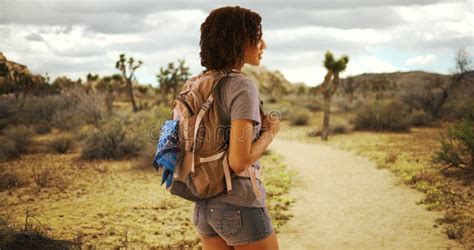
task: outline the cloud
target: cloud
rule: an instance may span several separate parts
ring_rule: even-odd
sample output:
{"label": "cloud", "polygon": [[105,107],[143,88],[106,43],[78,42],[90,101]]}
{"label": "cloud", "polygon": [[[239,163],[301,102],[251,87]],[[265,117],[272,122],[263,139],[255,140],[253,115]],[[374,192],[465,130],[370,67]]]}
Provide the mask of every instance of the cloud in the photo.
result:
{"label": "cloud", "polygon": [[40,35],[35,33],[30,33],[32,34],[27,35],[25,38],[30,41],[43,41],[43,39]]}
{"label": "cloud", "polygon": [[432,63],[435,59],[436,58],[435,55],[431,54],[428,55],[420,56],[410,58],[406,60],[405,64],[409,66],[418,65],[426,65]]}
{"label": "cloud", "polygon": [[[0,12],[0,50],[10,59],[29,66],[33,72],[41,73],[48,72],[52,77],[58,75],[83,76],[89,72],[104,74],[115,73],[114,63],[121,52],[141,60],[145,63],[137,72],[138,80],[155,83],[155,75],[159,68],[180,58],[185,59],[193,74],[201,70],[199,55],[199,27],[211,9],[226,5],[238,5],[257,11],[263,18],[264,38],[268,45],[262,63],[270,69],[280,70],[292,81],[302,81],[314,84],[320,83],[325,71],[322,65],[324,51],[331,50],[335,55],[348,54],[351,59],[346,74],[356,74],[366,72],[385,72],[409,69],[416,67],[448,71],[446,61],[450,61],[454,50],[463,47],[470,51],[474,50],[474,24],[473,1],[392,0],[388,1],[362,0],[307,1],[303,0],[291,1],[276,0],[271,2],[257,1],[224,1],[212,3],[208,1],[169,1],[119,1],[85,2],[58,0],[48,1],[33,0],[29,1],[9,1],[2,4]],[[424,60],[426,65],[416,64],[415,57],[431,55],[436,59],[418,58],[419,63]]]}
{"label": "cloud", "polygon": [[387,61],[372,55],[365,55],[351,58],[348,64],[346,71],[341,74],[342,76],[351,75],[355,75],[365,73],[390,72],[394,72],[399,70],[399,69]]}
{"label": "cloud", "polygon": [[390,34],[369,29],[350,29],[346,30],[326,27],[301,27],[299,28],[270,30],[264,34],[264,39],[266,39],[268,46],[268,50],[287,52],[318,51],[334,50],[339,51],[346,51],[350,50],[353,54],[364,50],[366,46],[373,44],[388,42],[391,38]]}
{"label": "cloud", "polygon": [[405,63],[407,66],[420,65],[424,65],[432,63],[435,60],[436,56],[431,54],[430,55],[418,56],[412,57],[407,59]]}
{"label": "cloud", "polygon": [[[212,3],[205,1],[150,1],[146,0],[130,1],[84,1],[51,1],[32,0],[28,1],[9,1],[1,6],[3,10],[0,19],[0,24],[20,24],[53,25],[61,24],[70,25],[83,25],[93,30],[108,33],[141,31],[147,28],[141,19],[151,13],[172,10],[200,10],[207,13],[212,9],[227,5],[238,5],[256,10],[267,16],[276,17],[281,14],[294,17],[282,19],[286,22],[298,25],[298,16],[295,11],[310,11],[305,14],[306,19],[319,21],[327,24],[326,17],[335,22],[341,22],[345,25],[351,25],[353,18],[357,17],[371,21],[365,25],[378,25],[386,22],[392,25],[396,18],[394,13],[383,11],[379,15],[387,14],[384,18],[372,23],[371,16],[378,11],[372,11],[367,16],[369,10],[364,8],[395,6],[427,5],[442,2],[461,2],[463,1],[433,0],[395,0],[387,1],[365,0],[338,0],[328,1],[324,0],[308,1],[290,1],[277,0],[270,3],[261,1],[222,1],[218,3]],[[322,11],[319,16],[311,17],[314,11]],[[324,10],[345,10],[341,12],[324,12]],[[350,15],[345,18],[339,19],[346,12]]]}
{"label": "cloud", "polygon": [[2,38],[4,39],[8,39],[10,37],[11,29],[9,27],[0,25],[0,33],[2,34]]}
{"label": "cloud", "polygon": [[328,72],[323,68],[325,67],[317,66],[315,67],[308,66],[304,67],[287,69],[280,70],[287,79],[291,79],[294,82],[303,82],[310,86],[314,86],[318,85],[322,83],[325,75]]}
{"label": "cloud", "polygon": [[268,13],[263,13],[264,16],[263,23],[264,28],[275,29],[288,28],[292,28],[304,26],[309,26],[330,27],[342,29],[379,29],[391,27],[404,24],[404,22],[400,15],[393,8],[379,7],[366,7],[362,8],[358,7],[357,8],[337,9],[305,9],[307,8],[295,9],[286,8],[280,9],[275,9]]}

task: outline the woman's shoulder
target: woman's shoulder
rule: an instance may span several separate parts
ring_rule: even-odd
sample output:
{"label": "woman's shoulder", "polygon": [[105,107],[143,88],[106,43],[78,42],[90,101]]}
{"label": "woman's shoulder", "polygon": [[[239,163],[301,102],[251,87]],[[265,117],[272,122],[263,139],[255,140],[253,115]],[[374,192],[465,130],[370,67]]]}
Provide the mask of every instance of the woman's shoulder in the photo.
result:
{"label": "woman's shoulder", "polygon": [[254,91],[258,94],[258,90],[257,85],[254,80],[247,76],[241,73],[237,74],[233,74],[228,80],[227,83],[229,91],[234,93],[240,90]]}

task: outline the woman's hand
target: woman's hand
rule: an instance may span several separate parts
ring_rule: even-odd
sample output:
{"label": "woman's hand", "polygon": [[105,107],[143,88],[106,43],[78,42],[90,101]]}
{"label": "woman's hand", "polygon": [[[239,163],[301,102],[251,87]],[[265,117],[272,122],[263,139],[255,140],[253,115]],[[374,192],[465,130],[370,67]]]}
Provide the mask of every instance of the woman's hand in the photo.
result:
{"label": "woman's hand", "polygon": [[271,113],[264,115],[264,119],[262,123],[262,130],[265,132],[269,133],[269,134],[272,138],[276,136],[280,129],[280,121],[277,115]]}

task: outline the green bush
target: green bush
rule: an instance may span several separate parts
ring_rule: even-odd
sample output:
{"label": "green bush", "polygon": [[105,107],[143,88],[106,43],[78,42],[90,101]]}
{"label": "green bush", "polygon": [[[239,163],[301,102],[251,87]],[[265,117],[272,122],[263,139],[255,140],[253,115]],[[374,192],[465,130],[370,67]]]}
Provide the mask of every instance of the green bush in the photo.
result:
{"label": "green bush", "polygon": [[107,125],[88,135],[85,139],[84,147],[81,152],[81,157],[88,160],[97,159],[122,159],[128,157],[137,157],[143,148],[144,142],[139,137],[127,135],[124,128],[121,124],[114,124],[112,125]]}
{"label": "green bush", "polygon": [[63,137],[58,137],[51,141],[48,146],[55,152],[60,154],[64,154],[72,149],[74,145],[74,139],[71,137],[65,136],[61,136]]}
{"label": "green bush", "polygon": [[447,166],[443,169],[454,168],[465,170],[472,173],[474,172],[474,120],[464,119],[450,126],[446,134],[442,135],[441,142],[442,145],[440,150],[436,152],[432,159],[433,162],[442,164]]}
{"label": "green bush", "polygon": [[359,130],[386,131],[408,131],[410,127],[410,121],[411,123],[408,107],[403,103],[397,100],[376,100],[357,110],[354,122],[354,129]]}

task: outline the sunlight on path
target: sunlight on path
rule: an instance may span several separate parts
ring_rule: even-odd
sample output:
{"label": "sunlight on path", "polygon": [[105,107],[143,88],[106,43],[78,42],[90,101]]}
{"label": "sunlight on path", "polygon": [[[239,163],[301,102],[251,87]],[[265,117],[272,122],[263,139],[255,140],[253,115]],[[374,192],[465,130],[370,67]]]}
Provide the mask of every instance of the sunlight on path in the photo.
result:
{"label": "sunlight on path", "polygon": [[392,176],[388,170],[378,170],[375,165],[367,159],[349,152],[332,148],[328,146],[282,140],[278,139],[271,144],[270,149],[284,156],[289,169],[295,170],[297,174],[293,179],[290,195],[295,198],[295,202],[291,209],[294,216],[281,230],[278,236],[281,249],[437,249],[464,249],[453,240],[449,240],[440,227],[434,227],[436,218],[442,218],[442,213],[428,211],[421,205],[415,205],[424,195],[408,187],[395,184],[397,178]]}

